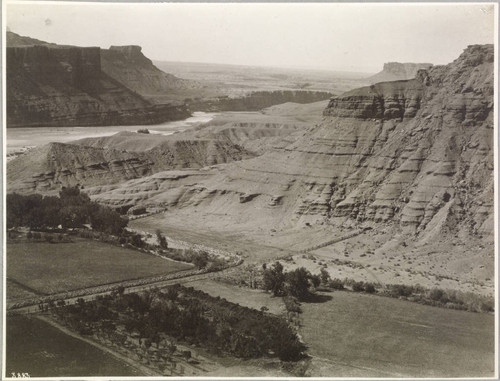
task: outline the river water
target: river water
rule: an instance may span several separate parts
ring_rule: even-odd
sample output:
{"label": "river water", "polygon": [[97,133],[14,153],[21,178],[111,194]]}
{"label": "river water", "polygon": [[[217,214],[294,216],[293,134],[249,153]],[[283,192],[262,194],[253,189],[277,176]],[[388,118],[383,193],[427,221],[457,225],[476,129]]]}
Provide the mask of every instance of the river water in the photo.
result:
{"label": "river water", "polygon": [[16,128],[7,129],[6,135],[7,137],[6,142],[8,159],[13,157],[18,154],[36,146],[54,142],[64,143],[84,138],[108,136],[124,131],[135,131],[146,128],[153,134],[157,134],[168,135],[195,127],[201,124],[206,123],[213,119],[218,113],[194,112],[192,117],[179,121],[168,122],[156,125],[138,126],[110,126],[88,127],[38,127]]}

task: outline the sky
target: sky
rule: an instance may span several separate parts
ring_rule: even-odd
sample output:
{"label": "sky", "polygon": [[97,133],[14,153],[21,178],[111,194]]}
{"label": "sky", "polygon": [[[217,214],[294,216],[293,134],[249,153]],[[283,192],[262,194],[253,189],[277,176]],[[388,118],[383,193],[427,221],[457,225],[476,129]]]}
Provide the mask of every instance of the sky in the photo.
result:
{"label": "sky", "polygon": [[82,46],[141,45],[145,55],[152,60],[219,63],[262,66],[297,67],[364,72],[379,72],[385,62],[427,62],[435,64],[446,64],[454,60],[469,44],[494,43],[494,4],[424,4],[410,3],[406,4],[298,3],[147,3],[137,4],[118,3],[36,3],[23,1],[6,3],[6,25],[12,32],[54,43]]}

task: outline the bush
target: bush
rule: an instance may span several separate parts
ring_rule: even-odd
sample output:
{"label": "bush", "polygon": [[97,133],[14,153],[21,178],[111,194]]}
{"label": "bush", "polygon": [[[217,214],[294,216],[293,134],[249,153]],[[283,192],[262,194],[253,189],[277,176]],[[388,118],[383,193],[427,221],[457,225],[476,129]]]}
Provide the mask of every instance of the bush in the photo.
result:
{"label": "bush", "polygon": [[387,287],[389,296],[396,297],[407,297],[412,296],[415,290],[414,287],[400,284],[397,284],[393,285],[388,285]]}
{"label": "bush", "polygon": [[283,299],[286,309],[288,312],[292,312],[301,313],[302,311],[300,307],[300,304],[296,298],[292,296],[284,296]]}
{"label": "bush", "polygon": [[337,278],[334,279],[329,281],[328,284],[329,287],[335,290],[343,290],[345,289],[343,281]]}
{"label": "bush", "polygon": [[443,299],[444,295],[444,291],[440,289],[434,288],[429,293],[430,300],[431,299],[436,301],[440,301]]}
{"label": "bush", "polygon": [[193,255],[192,262],[196,267],[200,269],[204,269],[207,266],[208,262],[208,253],[204,251],[200,251],[202,252],[196,253]]}
{"label": "bush", "polygon": [[370,293],[375,293],[376,291],[376,289],[373,283],[366,283],[364,286],[364,288],[365,292]]}
{"label": "bush", "polygon": [[364,285],[365,284],[361,281],[359,282],[353,282],[352,286],[352,290],[356,292],[361,292],[365,290]]}
{"label": "bush", "polygon": [[146,134],[150,134],[150,131],[146,128],[142,129],[137,130],[137,133]]}

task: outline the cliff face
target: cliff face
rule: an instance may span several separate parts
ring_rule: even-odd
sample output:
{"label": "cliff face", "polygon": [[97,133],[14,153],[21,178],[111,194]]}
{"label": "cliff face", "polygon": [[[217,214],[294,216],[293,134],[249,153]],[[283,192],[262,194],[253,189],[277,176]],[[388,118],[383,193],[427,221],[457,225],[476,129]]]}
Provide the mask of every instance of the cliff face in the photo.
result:
{"label": "cliff face", "polygon": [[[252,155],[240,146],[224,141],[203,139],[199,140],[167,140],[164,136],[143,134],[130,132],[123,132],[112,136],[78,141],[73,144],[53,143],[35,148],[9,162],[7,174],[8,191],[20,193],[52,193],[63,186],[84,185],[85,187],[117,183],[146,176],[169,169],[197,168],[224,163],[251,157]],[[123,150],[135,144],[137,150]]]}
{"label": "cliff face", "polygon": [[326,123],[336,131],[341,142],[334,152],[344,151],[350,164],[332,185],[333,191],[329,204],[332,216],[347,217],[358,221],[371,220],[376,222],[397,221],[402,227],[406,226],[421,232],[462,229],[468,232],[492,232],[493,200],[493,46],[469,46],[460,57],[449,65],[434,67],[418,73],[415,80],[380,84],[359,90],[332,100],[324,113],[329,119]]}
{"label": "cliff face", "polygon": [[[174,184],[164,185],[164,192],[151,194],[150,202],[166,203],[181,210],[201,209],[233,216],[247,215],[257,223],[279,228],[304,224],[325,223],[341,226],[379,226],[386,223],[408,234],[431,238],[443,234],[484,235],[493,236],[493,45],[471,46],[454,62],[419,72],[416,79],[379,84],[352,91],[332,99],[325,110],[323,122],[304,131],[301,137],[291,144],[274,146],[270,151],[258,157],[227,165],[192,187],[176,188]],[[128,183],[119,188],[123,196],[134,192],[133,185]],[[98,195],[104,203],[107,197],[117,203],[116,192]]]}
{"label": "cliff face", "polygon": [[[204,211],[224,216],[228,221],[244,215],[257,226],[281,228],[320,223],[338,226],[392,226],[408,235],[431,238],[446,234],[493,236],[493,45],[469,46],[458,59],[446,66],[437,66],[418,73],[415,79],[374,85],[358,89],[332,99],[325,110],[323,121],[294,135],[294,141],[270,146],[269,151],[257,157],[232,163],[204,173],[203,180],[180,185],[168,175],[161,176],[161,186],[149,188],[148,202],[162,204],[186,213]],[[92,190],[99,200],[117,205],[129,202],[140,182],[135,181],[119,184],[103,193],[101,188]],[[159,183],[159,178],[154,176],[141,179],[140,187]],[[183,147],[182,151],[195,151],[194,147]],[[168,156],[158,152],[157,157]]]}
{"label": "cliff face", "polygon": [[373,76],[368,78],[369,83],[374,83],[392,81],[401,80],[412,79],[416,76],[418,71],[422,69],[428,69],[433,65],[429,63],[408,63],[390,62],[384,64],[383,70]]}
{"label": "cliff face", "polygon": [[[186,107],[178,104],[154,105],[107,74],[101,69],[102,61],[102,53],[100,48],[85,48],[47,44],[40,44],[38,40],[33,40],[7,34],[8,40],[13,44],[20,44],[24,46],[9,46],[6,51],[7,63],[7,127],[26,126],[66,126],[151,124],[184,118],[190,115]],[[24,45],[32,42],[36,45]]]}
{"label": "cliff face", "polygon": [[140,46],[111,46],[109,50],[101,49],[102,70],[111,77],[125,85],[142,96],[154,101],[157,96],[165,96],[170,93],[179,91],[183,92],[189,89],[195,89],[201,86],[195,82],[178,78],[171,74],[165,73],[156,67],[151,60],[144,56]]}

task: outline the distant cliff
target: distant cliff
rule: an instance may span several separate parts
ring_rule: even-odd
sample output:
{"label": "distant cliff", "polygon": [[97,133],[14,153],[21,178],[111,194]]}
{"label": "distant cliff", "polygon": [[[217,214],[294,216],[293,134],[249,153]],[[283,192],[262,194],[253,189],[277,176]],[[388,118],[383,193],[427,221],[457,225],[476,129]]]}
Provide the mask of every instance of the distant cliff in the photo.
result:
{"label": "distant cliff", "polygon": [[[168,104],[156,105],[103,70],[103,66],[110,66],[99,47],[87,48],[49,44],[7,32],[7,43],[11,45],[6,49],[7,67],[7,127],[30,126],[72,126],[153,124],[186,118],[191,114],[183,104]],[[129,70],[137,63],[133,60],[122,64],[122,68]],[[141,68],[137,67],[137,73],[141,73]]]}
{"label": "distant cliff", "polygon": [[188,99],[186,100],[191,110],[196,111],[216,112],[227,111],[257,111],[272,106],[289,102],[298,103],[313,103],[331,98],[335,94],[319,91],[286,90],[282,91],[256,91],[240,97],[234,97],[225,96],[207,99]]}
{"label": "distant cliff", "polygon": [[162,99],[167,95],[172,95],[176,93],[199,88],[201,85],[194,81],[182,79],[170,74],[164,72],[157,68],[142,52],[142,47],[132,45],[130,46],[111,46],[110,49],[101,49],[101,60],[102,70],[107,74],[141,95],[149,100],[156,102],[158,97]]}
{"label": "distant cliff", "polygon": [[391,81],[412,79],[414,79],[419,69],[428,69],[433,65],[430,63],[410,63],[388,62],[390,63],[385,63],[382,71],[368,78],[369,83],[375,84],[374,83]]}

